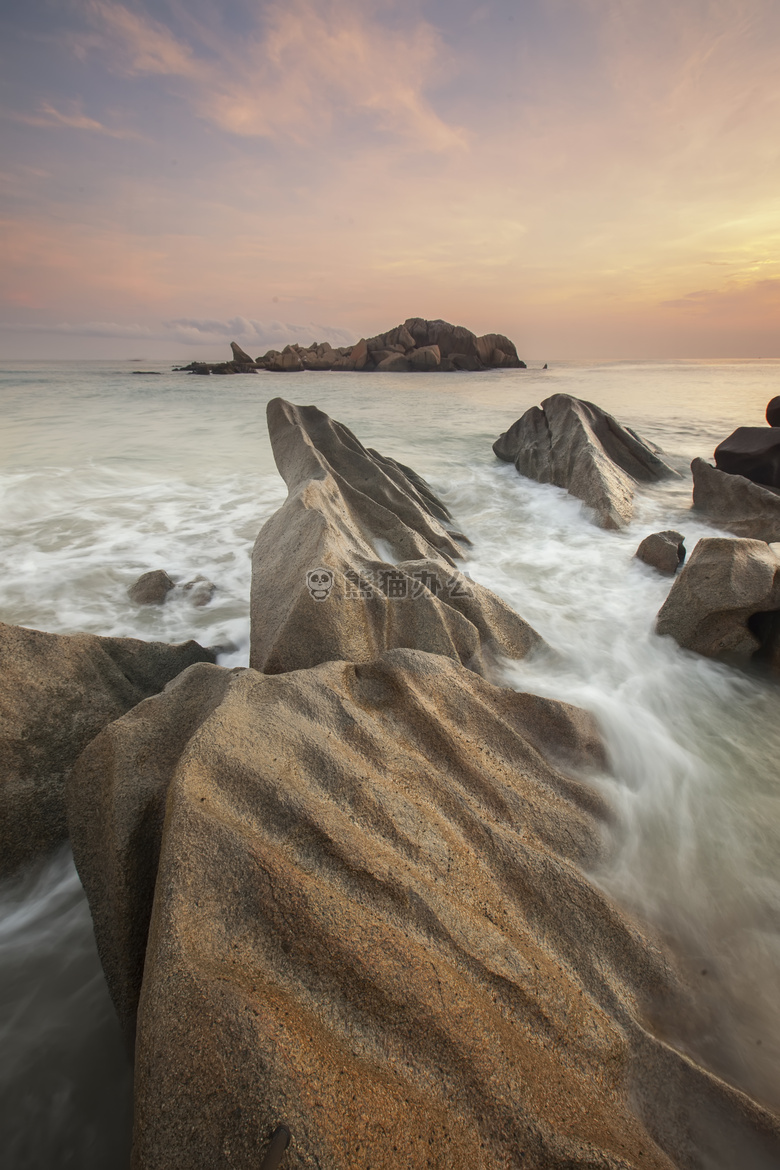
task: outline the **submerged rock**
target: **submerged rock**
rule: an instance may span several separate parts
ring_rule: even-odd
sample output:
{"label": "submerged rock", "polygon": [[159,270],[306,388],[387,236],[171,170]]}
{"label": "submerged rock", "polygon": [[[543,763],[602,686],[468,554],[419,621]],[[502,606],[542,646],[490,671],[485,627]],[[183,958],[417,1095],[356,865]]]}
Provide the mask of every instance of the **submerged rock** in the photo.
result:
{"label": "submerged rock", "polygon": [[607,529],[618,529],[628,524],[633,514],[633,496],[636,482],[651,482],[677,474],[660,457],[655,449],[594,404],[563,394],[556,394],[544,401],[541,407],[532,407],[492,445],[499,459],[514,463],[519,473],[532,479],[561,487],[595,510],[598,525]]}
{"label": "submerged rock", "polygon": [[139,605],[160,604],[164,603],[170,591],[175,588],[175,583],[164,570],[154,570],[142,574],[127,590],[130,600]]}
{"label": "submerged rock", "polygon": [[163,687],[193,662],[214,662],[214,654],[192,641],[179,645],[86,635],[57,635],[0,623],[0,875],[5,876],[19,866],[52,850],[67,837],[63,788],[73,762],[90,740],[108,723]]}
{"label": "submerged rock", "polygon": [[744,477],[719,470],[698,457],[691,464],[693,479],[693,507],[715,524],[739,536],[770,542],[780,541],[780,491],[754,483]]}
{"label": "submerged rock", "polygon": [[385,649],[401,646],[417,648],[451,657],[484,674],[490,670],[497,654],[520,659],[543,643],[538,634],[491,591],[469,580],[455,564],[465,551],[445,527],[450,515],[425,482],[409,468],[364,447],[350,430],[314,407],[300,407],[276,398],[267,405],[269,431],[276,464],[290,491],[286,502],[261,530],[254,546],[251,605],[251,666],[268,673],[300,669],[329,660],[370,661]]}
{"label": "submerged rock", "polygon": [[761,541],[748,539],[704,538],[698,542],[686,565],[677,578],[657,618],[656,631],[659,635],[669,634],[682,646],[705,656],[745,665],[761,651],[761,640],[754,616],[780,611],[780,551]]}
{"label": "submerged rock", "polygon": [[666,575],[674,575],[679,567],[684,561],[686,553],[683,535],[673,530],[666,530],[661,532],[650,534],[640,544],[635,554],[638,559]]}
{"label": "submerged rock", "polygon": [[109,986],[128,1034],[136,1027],[134,1167],[209,1170],[222,1162],[253,1170],[270,1131],[281,1121],[292,1131],[291,1165],[333,1170],[516,1167],[546,1169],[692,1166],[716,1136],[730,1148],[763,1151],[766,1166],[780,1153],[779,1129],[768,1114],[647,1031],[647,1007],[694,1011],[663,957],[581,872],[598,854],[603,804],[578,774],[604,767],[603,751],[590,716],[564,704],[494,687],[448,658],[398,649],[365,666],[339,662],[279,676],[195,665],[166,690],[111,725],[82,755],[68,790],[75,858],[89,898]]}

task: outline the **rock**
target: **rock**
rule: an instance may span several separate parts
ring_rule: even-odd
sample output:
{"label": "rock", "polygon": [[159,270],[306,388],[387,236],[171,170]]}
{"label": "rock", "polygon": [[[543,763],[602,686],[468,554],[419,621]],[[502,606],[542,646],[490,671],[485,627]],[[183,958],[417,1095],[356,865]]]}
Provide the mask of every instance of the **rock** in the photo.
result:
{"label": "rock", "polygon": [[678,568],[684,561],[686,553],[683,535],[673,530],[666,530],[661,532],[650,534],[640,544],[635,554],[638,559],[662,573],[668,575],[675,575]]}
{"label": "rock", "polygon": [[767,542],[780,541],[780,491],[753,483],[744,477],[723,472],[713,467],[703,459],[697,458],[691,464],[693,479],[693,506],[715,524],[739,536],[762,540]]}
{"label": "rock", "polygon": [[[82,755],[68,790],[75,858],[90,902],[109,986],[129,1034],[136,1028],[134,1167],[209,1170],[217,1164],[252,1170],[280,1119],[293,1135],[291,1166],[381,1170],[519,1166],[548,1170],[704,1165],[699,1153],[712,1147],[713,1118],[734,1149],[763,1151],[767,1168],[780,1157],[780,1131],[771,1115],[672,1047],[670,1017],[698,1014],[664,957],[582,872],[598,856],[604,806],[578,772],[604,768],[602,749],[591,717],[564,704],[491,686],[455,662],[411,650],[397,650],[361,667],[342,661],[279,676],[196,665],[165,691],[111,725]],[[665,1039],[648,1030],[651,1008]]]}
{"label": "rock", "polygon": [[431,345],[418,348],[410,352],[408,356],[411,364],[411,368],[416,371],[425,371],[435,369],[441,364],[441,354],[437,345]]}
{"label": "rock", "polygon": [[212,599],[218,588],[214,583],[199,575],[191,581],[183,585],[182,590],[186,593],[191,604],[197,607],[202,607],[208,604]]}
{"label": "rock", "polygon": [[178,646],[119,638],[104,638],[91,635],[56,635],[0,623],[0,875],[6,876],[17,867],[49,852],[67,838],[63,784],[78,754],[104,726],[147,697],[160,691],[172,678],[194,662],[214,660],[214,654],[191,641]]}
{"label": "rock", "polygon": [[525,363],[519,360],[515,346],[506,336],[498,334],[488,334],[476,339],[477,354],[484,365],[489,367],[498,368],[503,366],[517,368],[527,368]]}
{"label": "rock", "polygon": [[237,343],[232,342],[230,343],[234,361],[239,365],[254,367],[256,363],[254,361]]}
{"label": "rock", "polygon": [[130,600],[139,605],[160,604],[164,603],[170,590],[175,589],[175,584],[164,570],[155,570],[144,573],[127,590]]}
{"label": "rock", "polygon": [[628,524],[633,514],[633,495],[636,481],[649,482],[677,474],[633,431],[593,404],[562,394],[556,394],[529,410],[493,444],[493,450],[498,457],[514,464],[521,475],[563,488],[595,510],[598,524],[605,529],[617,529]]}
{"label": "rock", "polygon": [[296,346],[288,344],[280,354],[272,358],[267,367],[270,372],[297,372],[304,368],[303,362]]}
{"label": "rock", "polygon": [[718,470],[743,477],[755,483],[780,489],[780,427],[739,427],[715,449],[715,463]]}
{"label": "rock", "polygon": [[358,371],[364,368],[368,359],[368,349],[366,339],[361,339],[351,350],[348,356],[350,360],[353,364],[353,368]]}
{"label": "rock", "polygon": [[412,367],[410,360],[402,354],[397,353],[393,353],[381,360],[376,366],[376,371],[393,373],[404,372],[409,372]]}
{"label": "rock", "polygon": [[290,492],[284,505],[261,529],[254,547],[251,610],[251,666],[268,673],[295,670],[333,659],[368,662],[387,647],[411,646],[451,657],[482,673],[492,671],[495,655],[519,658],[543,644],[541,638],[496,595],[464,577],[454,562],[465,554],[443,525],[450,515],[425,482],[403,466],[363,447],[351,431],[314,407],[298,407],[277,398],[268,404],[268,422],[274,458]]}
{"label": "rock", "polygon": [[770,427],[780,427],[780,395],[770,400],[766,409],[766,419]]}
{"label": "rock", "polygon": [[765,542],[750,539],[704,538],[698,542],[686,565],[677,578],[657,618],[656,631],[659,635],[669,634],[682,646],[705,656],[746,665],[762,647],[759,638],[748,625],[753,615],[780,610],[780,556]]}

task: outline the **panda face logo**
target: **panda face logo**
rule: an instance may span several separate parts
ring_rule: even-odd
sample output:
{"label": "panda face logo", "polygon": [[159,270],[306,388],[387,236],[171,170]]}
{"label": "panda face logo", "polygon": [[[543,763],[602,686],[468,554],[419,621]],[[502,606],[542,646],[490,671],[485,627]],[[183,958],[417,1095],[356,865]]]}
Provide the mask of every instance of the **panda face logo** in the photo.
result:
{"label": "panda face logo", "polygon": [[306,584],[312,598],[316,601],[326,601],[331,593],[334,581],[334,574],[332,570],[322,567],[309,571],[306,575]]}

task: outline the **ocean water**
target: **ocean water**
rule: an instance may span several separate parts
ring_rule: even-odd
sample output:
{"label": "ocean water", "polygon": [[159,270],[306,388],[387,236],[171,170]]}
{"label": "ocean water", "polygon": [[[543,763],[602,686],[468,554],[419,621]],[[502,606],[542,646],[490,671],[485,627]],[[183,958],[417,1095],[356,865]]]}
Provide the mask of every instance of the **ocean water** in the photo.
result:
{"label": "ocean water", "polygon": [[[596,714],[608,745],[612,772],[599,781],[615,812],[605,831],[605,858],[592,878],[671,946],[717,1023],[695,1034],[672,1038],[719,1074],[774,1108],[780,1107],[780,878],[780,685],[694,656],[652,633],[654,620],[671,584],[632,558],[640,539],[659,528],[679,528],[690,551],[699,537],[715,533],[691,513],[689,464],[738,425],[762,425],[765,403],[780,391],[780,362],[602,362],[475,374],[421,375],[301,374],[198,378],[156,364],[161,376],[134,376],[132,363],[9,363],[0,368],[0,620],[56,632],[80,631],[218,646],[225,666],[248,661],[250,556],[255,533],[286,496],[266,437],[265,404],[275,395],[317,405],[352,428],[363,443],[412,466],[443,496],[474,545],[466,570],[507,599],[559,652],[555,661],[513,664],[507,684],[580,704]],[[0,886],[0,1148],[8,1167],[121,1167],[128,1158],[131,1079],[93,942],[89,913],[67,852]],[[661,447],[682,478],[638,491],[633,525],[619,533],[601,531],[578,502],[554,487],[526,481],[492,455],[491,444],[524,410],[557,391],[594,401]],[[162,607],[136,607],[126,589],[142,572],[163,567],[180,585],[202,575],[217,586],[210,604],[198,608],[180,590]]]}

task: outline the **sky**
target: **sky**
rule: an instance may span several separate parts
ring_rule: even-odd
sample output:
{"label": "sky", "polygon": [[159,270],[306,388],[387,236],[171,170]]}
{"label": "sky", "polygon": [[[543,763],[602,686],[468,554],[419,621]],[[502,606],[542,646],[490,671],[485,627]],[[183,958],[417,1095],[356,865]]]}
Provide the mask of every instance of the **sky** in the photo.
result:
{"label": "sky", "polygon": [[0,28],[0,358],[226,358],[233,339],[254,355],[289,341],[349,343],[417,315],[507,334],[527,358],[778,358],[780,351],[780,6],[776,0],[208,0],[4,0]]}

